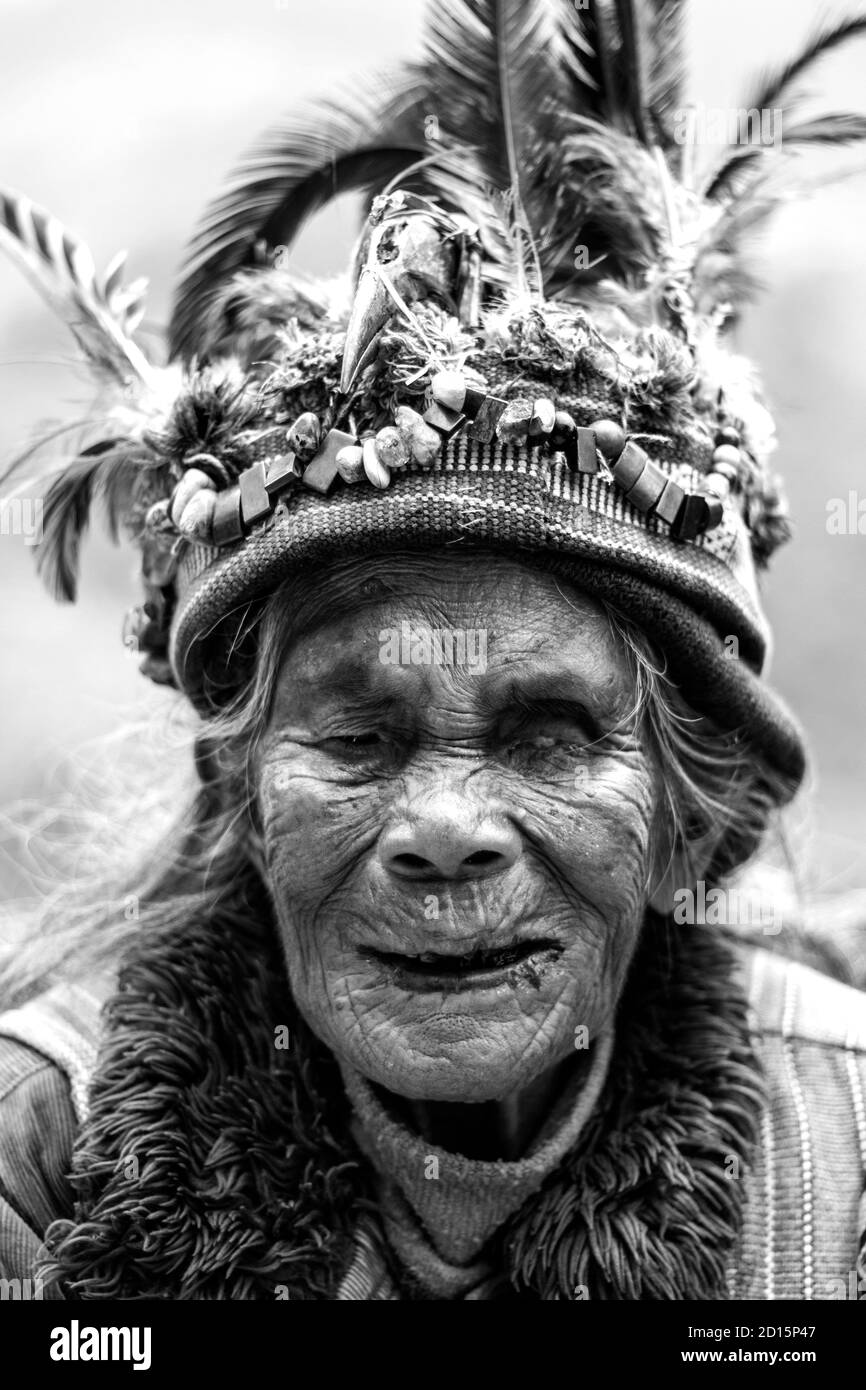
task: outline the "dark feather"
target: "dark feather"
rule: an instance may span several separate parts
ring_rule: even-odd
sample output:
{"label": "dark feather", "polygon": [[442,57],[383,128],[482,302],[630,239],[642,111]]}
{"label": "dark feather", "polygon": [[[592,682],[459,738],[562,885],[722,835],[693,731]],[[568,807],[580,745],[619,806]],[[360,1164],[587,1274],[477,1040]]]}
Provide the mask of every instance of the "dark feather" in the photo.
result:
{"label": "dark feather", "polygon": [[[563,125],[557,146],[550,152],[547,175],[556,191],[555,213],[541,250],[547,293],[567,294],[569,285],[577,290],[601,276],[614,277],[626,283],[640,282],[662,254],[666,232],[663,202],[651,154],[641,145],[613,127],[576,117]],[[604,257],[595,273],[575,272],[574,256],[577,243],[586,246],[591,261]]]}
{"label": "dark feather", "polygon": [[620,78],[628,112],[636,136],[644,145],[650,145],[652,140],[647,102],[647,48],[645,27],[646,13],[644,6],[634,0],[616,0],[616,10],[618,19],[621,50]]}
{"label": "dark feather", "polygon": [[428,84],[435,95],[435,110],[446,133],[477,150],[486,178],[497,192],[512,192],[516,216],[524,216],[537,236],[544,191],[536,175],[538,149],[552,112],[560,106],[567,72],[557,64],[557,54],[563,49],[559,5],[548,0],[453,0],[449,3],[429,7],[425,43]]}
{"label": "dark feather", "polygon": [[557,32],[556,59],[566,80],[564,103],[567,110],[587,115],[601,114],[600,104],[603,97],[603,76],[599,61],[594,18],[596,5],[581,9],[570,0],[560,0],[555,18]]}
{"label": "dark feather", "polygon": [[[332,100],[309,103],[274,126],[243,160],[230,177],[226,191],[208,209],[189,247],[176,295],[169,333],[170,356],[190,359],[200,348],[198,337],[202,320],[229,278],[239,270],[253,265],[274,246],[290,247],[306,219],[326,202],[342,193],[381,185],[429,151],[423,142],[423,101],[415,72],[398,81],[369,77],[353,91],[352,100],[343,105]],[[382,110],[390,87],[389,121],[382,121]]]}
{"label": "dark feather", "polygon": [[819,30],[807,43],[797,56],[766,76],[759,87],[745,104],[748,109],[763,110],[784,104],[793,83],[809,71],[816,62],[827,54],[855,37],[866,33],[866,16],[852,16],[833,25]]}
{"label": "dark feather", "polygon": [[768,159],[796,152],[809,145],[828,145],[839,146],[866,140],[866,117],[852,113],[844,112],[826,114],[799,123],[791,128],[785,127],[779,149],[758,144],[738,146],[729,151],[723,163],[711,173],[704,187],[703,196],[709,199],[718,199],[723,195],[736,192],[736,184]]}
{"label": "dark feather", "polygon": [[116,440],[103,440],[83,450],[76,460],[58,472],[48,486],[43,505],[43,532],[36,556],[37,570],[54,597],[71,602],[76,599],[81,539],[87,529],[96,498],[100,494],[106,499],[110,530],[115,539],[124,512],[128,506],[132,486],[139,470],[139,461],[131,458],[124,443]]}

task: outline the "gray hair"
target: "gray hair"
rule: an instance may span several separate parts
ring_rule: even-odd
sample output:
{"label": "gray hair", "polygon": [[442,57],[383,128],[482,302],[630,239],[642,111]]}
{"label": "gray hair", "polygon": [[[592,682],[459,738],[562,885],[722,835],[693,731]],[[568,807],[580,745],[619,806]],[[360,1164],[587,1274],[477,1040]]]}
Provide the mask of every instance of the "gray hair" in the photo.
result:
{"label": "gray hair", "polygon": [[[359,561],[340,561],[315,577],[293,576],[267,599],[243,607],[223,620],[219,630],[201,635],[211,644],[210,717],[185,729],[184,794],[152,752],[118,796],[116,759],[110,764],[114,795],[99,794],[91,812],[78,803],[72,824],[65,808],[55,819],[55,835],[42,813],[37,835],[52,866],[44,898],[14,925],[15,946],[0,951],[0,1007],[24,1000],[62,977],[84,977],[116,960],[125,943],[139,930],[170,933],[181,928],[191,911],[212,909],[248,879],[263,872],[256,820],[254,767],[258,747],[268,723],[279,672],[293,643],[332,610],[335,591],[345,609],[377,600],[399,577],[400,557],[389,557],[387,580],[357,585]],[[655,759],[661,776],[664,831],[671,856],[678,855],[686,877],[700,870],[707,883],[717,882],[756,852],[775,814],[792,793],[782,776],[762,761],[742,731],[726,732],[690,708],[666,672],[663,658],[632,620],[598,599],[634,673],[635,702],[630,717]],[[83,873],[76,864],[85,843],[90,849]],[[190,748],[194,767],[194,787],[190,792]],[[11,941],[10,930],[0,931],[0,941]],[[21,832],[32,846],[33,830]]]}

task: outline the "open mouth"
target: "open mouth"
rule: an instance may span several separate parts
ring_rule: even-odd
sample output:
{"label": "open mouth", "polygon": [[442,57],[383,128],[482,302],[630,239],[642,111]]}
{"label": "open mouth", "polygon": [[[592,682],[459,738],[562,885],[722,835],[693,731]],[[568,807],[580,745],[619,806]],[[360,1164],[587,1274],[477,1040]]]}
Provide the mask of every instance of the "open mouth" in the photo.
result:
{"label": "open mouth", "polygon": [[416,954],[385,952],[368,949],[365,954],[388,968],[402,987],[422,991],[453,991],[492,988],[505,984],[517,985],[525,982],[538,989],[544,969],[562,953],[562,946],[552,940],[533,940],[516,943],[496,950],[477,949],[464,955],[445,955],[433,952]]}

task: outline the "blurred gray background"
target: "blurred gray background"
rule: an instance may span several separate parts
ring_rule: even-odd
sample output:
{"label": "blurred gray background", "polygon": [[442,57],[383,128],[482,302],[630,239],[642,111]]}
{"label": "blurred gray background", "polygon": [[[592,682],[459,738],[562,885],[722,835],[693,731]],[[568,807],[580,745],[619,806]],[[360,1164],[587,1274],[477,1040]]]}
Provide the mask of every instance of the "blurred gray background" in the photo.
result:
{"label": "blurred gray background", "polygon": [[[120,247],[130,248],[129,275],[147,274],[151,282],[148,325],[165,323],[173,277],[195,220],[239,154],[293,99],[308,93],[345,92],[382,64],[413,54],[419,41],[422,0],[315,0],[157,0],[122,7],[107,0],[0,0],[0,182],[24,191],[88,241],[101,268]],[[765,591],[777,638],[772,677],[806,726],[814,753],[813,782],[794,818],[799,860],[817,889],[866,887],[864,776],[866,769],[866,536],[827,534],[827,500],[862,495],[866,321],[866,175],[855,174],[808,203],[791,203],[758,250],[766,291],[740,332],[739,347],[759,361],[780,437],[777,466],[785,475],[797,528],[797,542],[779,553]],[[63,769],[94,741],[154,707],[170,713],[173,696],[151,689],[120,645],[121,614],[138,599],[132,558],[96,536],[86,554],[80,598],[75,608],[54,606],[33,577],[33,552],[18,535],[0,535],[0,806],[23,797],[51,801]],[[71,341],[13,266],[0,264],[0,457],[7,459],[45,418],[76,419],[89,399],[86,379],[72,365]],[[713,107],[739,106],[757,70],[792,53],[818,19],[852,9],[804,0],[698,0],[690,21],[691,97]],[[315,274],[341,270],[356,231],[356,206],[348,198],[314,219],[296,248],[294,263]],[[808,86],[827,109],[866,108],[866,39],[845,56],[830,56]],[[0,851],[0,882],[13,868]]]}

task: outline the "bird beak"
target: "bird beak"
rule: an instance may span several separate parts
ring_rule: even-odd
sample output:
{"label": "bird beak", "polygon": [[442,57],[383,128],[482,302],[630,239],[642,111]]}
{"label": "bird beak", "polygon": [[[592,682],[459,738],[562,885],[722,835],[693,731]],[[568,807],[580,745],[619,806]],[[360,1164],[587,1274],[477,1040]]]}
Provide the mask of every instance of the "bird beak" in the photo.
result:
{"label": "bird beak", "polygon": [[350,390],[359,372],[369,361],[378,335],[398,309],[400,299],[406,306],[424,297],[436,296],[454,311],[454,278],[457,250],[455,240],[446,240],[432,218],[422,213],[400,213],[387,217],[374,229],[356,291],[346,333],[341,378],[341,390],[344,394]]}
{"label": "bird beak", "polygon": [[396,308],[395,302],[389,294],[381,275],[366,265],[359,279],[346,332],[340,386],[341,392],[348,393],[357,375],[364,366],[379,334]]}

